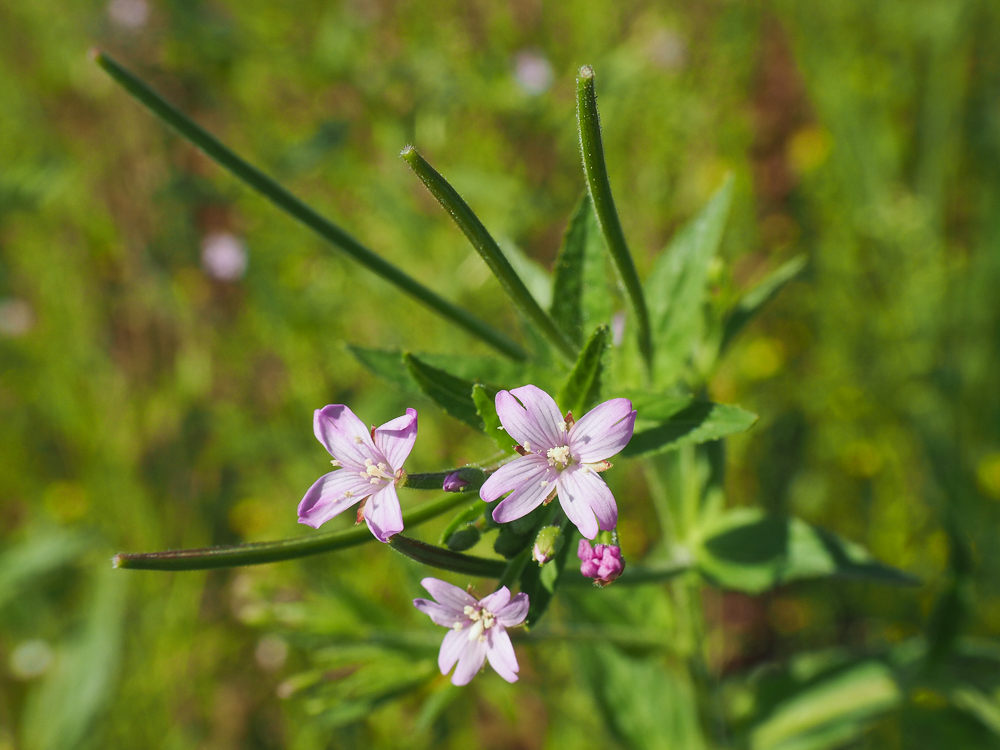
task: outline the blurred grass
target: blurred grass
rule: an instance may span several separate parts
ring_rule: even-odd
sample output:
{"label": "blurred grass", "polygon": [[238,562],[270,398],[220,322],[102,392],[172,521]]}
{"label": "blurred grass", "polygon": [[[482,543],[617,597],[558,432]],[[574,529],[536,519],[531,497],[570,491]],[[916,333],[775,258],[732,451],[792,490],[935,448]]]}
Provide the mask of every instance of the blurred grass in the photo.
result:
{"label": "blurred grass", "polygon": [[[712,279],[721,300],[803,251],[810,268],[746,333],[712,383],[713,396],[763,415],[758,427],[730,445],[730,502],[790,511],[835,530],[928,582],[918,593],[824,584],[790,587],[762,600],[706,595],[720,674],[808,647],[889,645],[917,633],[947,581],[948,528],[972,548],[970,633],[1000,632],[998,306],[1000,223],[1000,10],[977,0],[750,4],[725,0],[673,6],[591,0],[581,5],[377,1],[297,3],[114,0],[110,3],[0,2],[0,537],[8,556],[59,531],[87,533],[97,541],[54,570],[37,570],[0,611],[0,747],[90,746],[303,748],[414,745],[559,747],[603,737],[628,743],[632,729],[606,726],[584,685],[566,686],[579,669],[570,647],[524,647],[523,685],[513,691],[490,675],[427,718],[414,698],[379,708],[373,721],[330,730],[309,715],[309,704],[275,698],[282,677],[305,667],[315,643],[295,634],[295,604],[325,598],[338,603],[330,617],[390,626],[416,623],[408,605],[420,571],[379,548],[232,574],[128,574],[127,593],[109,593],[96,571],[114,553],[297,535],[293,507],[327,461],[308,429],[314,407],[345,401],[369,423],[396,416],[410,400],[366,376],[342,344],[483,355],[486,350],[349,262],[323,253],[317,241],[211,165],[120,93],[85,56],[90,46],[106,48],[224,140],[413,276],[507,331],[518,325],[497,284],[397,155],[412,142],[451,179],[496,238],[548,266],[583,185],[575,130],[574,83],[579,64],[596,67],[611,183],[641,276],[674,231],[704,203],[728,169],[735,174],[734,214],[722,244],[731,268]],[[434,471],[492,452],[485,439],[421,402],[421,437],[410,463]],[[28,727],[90,647],[105,667],[61,740],[47,740]],[[201,239],[219,231],[240,237],[250,252],[245,277],[214,280],[201,264]],[[622,478],[623,538],[638,551],[652,544],[641,481]],[[273,610],[291,649],[286,661],[261,657],[261,630]],[[897,715],[878,726],[871,747],[901,747],[914,736]],[[14,657],[26,642],[49,643],[53,665],[35,675]],[[94,617],[124,606],[120,642],[111,625],[96,641]]]}

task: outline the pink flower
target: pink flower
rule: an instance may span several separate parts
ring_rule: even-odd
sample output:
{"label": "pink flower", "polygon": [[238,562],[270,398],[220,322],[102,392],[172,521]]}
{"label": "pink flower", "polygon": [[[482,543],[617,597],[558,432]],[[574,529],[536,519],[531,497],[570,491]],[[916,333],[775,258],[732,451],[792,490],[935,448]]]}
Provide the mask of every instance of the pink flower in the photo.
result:
{"label": "pink flower", "polygon": [[578,557],[581,561],[581,575],[595,579],[595,583],[601,586],[609,584],[620,576],[624,567],[619,546],[611,544],[598,544],[593,546],[586,540],[581,539],[578,548]]}
{"label": "pink flower", "polygon": [[417,411],[411,408],[403,415],[370,431],[346,405],[329,405],[314,413],[314,434],[334,458],[333,464],[340,468],[323,476],[312,485],[298,506],[299,522],[316,528],[360,501],[357,519],[358,524],[364,518],[375,537],[383,542],[404,529],[396,487],[398,481],[406,475],[401,466],[413,448],[417,431]]}
{"label": "pink flower", "polygon": [[468,486],[469,482],[461,476],[461,470],[448,474],[444,479],[442,489],[446,492],[461,492]]}
{"label": "pink flower", "polygon": [[572,415],[561,416],[554,399],[532,384],[508,391],[500,391],[496,397],[497,412],[504,429],[520,443],[522,456],[499,468],[483,485],[479,494],[484,501],[491,502],[510,493],[493,511],[494,521],[506,523],[526,515],[540,505],[558,495],[562,510],[586,538],[593,539],[600,530],[611,530],[617,525],[617,509],[613,494],[598,474],[611,466],[606,460],[622,450],[632,437],[636,413],[628,399],[618,398],[600,404],[574,423]]}
{"label": "pink flower", "polygon": [[466,685],[482,667],[487,658],[495,671],[505,680],[512,683],[517,681],[519,668],[510,638],[505,629],[523,624],[528,612],[529,600],[527,594],[519,593],[512,597],[506,586],[479,600],[460,588],[429,576],[421,581],[422,585],[437,601],[413,599],[414,606],[432,619],[434,623],[452,629],[445,635],[439,654],[438,664],[442,674],[446,674],[458,663],[451,681],[456,686]]}

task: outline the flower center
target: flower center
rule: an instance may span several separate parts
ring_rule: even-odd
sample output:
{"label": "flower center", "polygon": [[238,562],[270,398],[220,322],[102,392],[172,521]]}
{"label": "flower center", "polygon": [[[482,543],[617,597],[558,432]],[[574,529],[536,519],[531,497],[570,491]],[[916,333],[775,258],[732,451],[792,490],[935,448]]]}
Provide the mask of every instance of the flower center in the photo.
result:
{"label": "flower center", "polygon": [[566,468],[572,460],[569,447],[567,446],[561,446],[548,449],[547,454],[548,464],[561,470]]}
{"label": "flower center", "polygon": [[390,473],[387,473],[388,465],[383,462],[375,463],[370,457],[365,460],[365,471],[358,472],[361,478],[369,478],[371,484],[379,484],[382,480],[392,481],[396,478]]}
{"label": "flower center", "polygon": [[[486,639],[485,631],[491,628],[495,623],[495,616],[488,610],[470,605],[466,605],[463,611],[466,616],[473,622],[469,630],[468,640],[484,642]],[[453,629],[459,630],[463,627],[462,623],[457,623]]]}

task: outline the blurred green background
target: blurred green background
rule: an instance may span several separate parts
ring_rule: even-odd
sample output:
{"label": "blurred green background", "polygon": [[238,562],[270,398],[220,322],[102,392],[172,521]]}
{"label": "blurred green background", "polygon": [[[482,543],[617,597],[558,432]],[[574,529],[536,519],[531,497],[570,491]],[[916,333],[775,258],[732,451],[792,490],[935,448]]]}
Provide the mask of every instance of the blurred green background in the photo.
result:
{"label": "blurred green background", "polygon": [[[453,182],[497,237],[548,268],[583,184],[574,113],[575,74],[581,63],[595,66],[611,181],[640,271],[732,171],[737,195],[713,284],[720,296],[747,288],[797,252],[809,256],[809,269],[747,332],[712,382],[712,396],[759,412],[758,426],[729,444],[728,503],[792,512],[869,547],[876,556],[923,578],[911,591],[829,582],[788,586],[759,598],[705,592],[715,680],[809,649],[887,647],[929,630],[938,642],[1000,633],[1000,12],[987,0],[700,1],[696,3],[352,0],[341,3],[173,0],[0,2],[0,748],[225,748],[685,746],[681,740],[623,730],[597,710],[572,648],[551,642],[519,646],[523,680],[513,689],[489,673],[461,692],[433,673],[435,633],[411,608],[422,569],[374,545],[322,558],[212,574],[110,571],[111,554],[297,536],[295,505],[329,459],[310,433],[312,410],[346,402],[367,422],[379,423],[418,406],[421,436],[408,466],[432,472],[490,453],[484,437],[365,374],[343,343],[430,352],[487,353],[483,347],[324,245],[215,167],[130,100],[86,56],[92,45],[107,50],[234,148],[407,272],[505,330],[518,323],[485,267],[397,155],[412,142]],[[854,742],[866,747],[989,747],[1000,727],[1000,703],[987,685],[973,709],[934,687],[912,691]],[[393,702],[406,686],[358,687],[355,653],[324,652],[323,631],[374,626],[410,628],[431,638],[427,659],[382,670],[423,686]],[[621,503],[625,554],[639,555],[654,542],[640,474]],[[343,691],[307,700],[293,696],[303,673]]]}

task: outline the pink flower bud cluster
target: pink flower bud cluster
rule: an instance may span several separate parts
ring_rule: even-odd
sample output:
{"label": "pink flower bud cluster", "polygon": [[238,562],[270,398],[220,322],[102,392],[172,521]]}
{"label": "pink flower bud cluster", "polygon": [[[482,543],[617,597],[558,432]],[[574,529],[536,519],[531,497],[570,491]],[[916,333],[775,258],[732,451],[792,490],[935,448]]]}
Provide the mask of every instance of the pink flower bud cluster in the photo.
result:
{"label": "pink flower bud cluster", "polygon": [[583,576],[595,579],[595,583],[600,586],[609,584],[620,576],[624,568],[620,547],[612,544],[598,544],[592,546],[588,540],[581,538],[578,549],[578,556],[581,561],[581,572]]}

